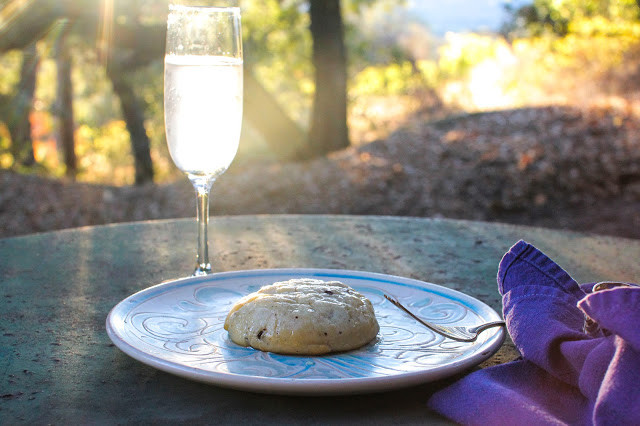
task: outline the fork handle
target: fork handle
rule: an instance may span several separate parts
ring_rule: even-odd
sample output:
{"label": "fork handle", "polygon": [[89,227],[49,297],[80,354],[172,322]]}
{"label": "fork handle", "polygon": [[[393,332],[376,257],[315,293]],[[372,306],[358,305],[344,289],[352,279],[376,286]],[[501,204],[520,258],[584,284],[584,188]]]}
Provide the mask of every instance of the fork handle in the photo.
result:
{"label": "fork handle", "polygon": [[506,325],[505,321],[496,321],[487,323],[471,328],[470,331],[473,333],[480,333],[485,330],[491,328],[501,326],[506,326]]}

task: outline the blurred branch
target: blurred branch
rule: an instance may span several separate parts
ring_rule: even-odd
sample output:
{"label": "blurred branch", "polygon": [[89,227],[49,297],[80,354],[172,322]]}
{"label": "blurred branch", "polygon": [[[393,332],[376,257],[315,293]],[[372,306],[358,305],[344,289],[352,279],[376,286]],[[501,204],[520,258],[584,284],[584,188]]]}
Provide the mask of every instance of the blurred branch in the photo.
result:
{"label": "blurred branch", "polygon": [[15,49],[23,49],[43,37],[55,21],[64,15],[64,2],[48,0],[10,0],[5,2],[0,10],[0,52],[4,52]]}
{"label": "blurred branch", "polygon": [[[63,18],[67,18],[72,24],[72,32],[79,34],[86,44],[95,46],[109,61],[114,60],[122,67],[133,68],[145,65],[152,61],[163,57],[166,29],[165,24],[143,25],[133,19],[122,22],[104,22],[114,16],[104,16],[96,0],[7,0],[0,10],[0,53],[15,49],[23,49],[43,37]],[[99,29],[108,24],[112,37],[106,40],[101,40],[102,35]]]}

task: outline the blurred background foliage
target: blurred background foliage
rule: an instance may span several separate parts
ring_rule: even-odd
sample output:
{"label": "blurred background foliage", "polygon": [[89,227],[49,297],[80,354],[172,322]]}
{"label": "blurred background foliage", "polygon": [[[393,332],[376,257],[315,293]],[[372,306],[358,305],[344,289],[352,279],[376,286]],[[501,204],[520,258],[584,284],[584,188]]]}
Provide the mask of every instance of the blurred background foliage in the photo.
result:
{"label": "blurred background foliage", "polygon": [[[506,4],[507,19],[498,33],[448,33],[442,37],[431,33],[428,24],[408,15],[402,0],[343,0],[341,4],[348,57],[348,121],[352,144],[359,144],[385,137],[411,115],[423,113],[427,119],[455,112],[506,108],[551,103],[578,103],[591,101],[594,97],[624,93],[637,75],[640,63],[640,8],[634,0],[535,0],[531,3],[517,6]],[[245,59],[259,81],[278,101],[289,116],[303,129],[308,126],[314,90],[311,37],[307,2],[298,0],[242,0]],[[72,40],[72,71],[76,150],[78,159],[77,181],[127,186],[134,183],[134,169],[128,132],[120,110],[120,106],[97,50],[81,40]],[[0,168],[57,177],[66,175],[57,144],[56,95],[56,66],[53,53],[55,38],[52,33],[37,44],[40,59],[31,120],[35,165],[25,166],[14,158],[11,139],[6,124],[0,123]],[[163,123],[162,62],[158,60],[137,69],[130,83],[144,104],[146,131],[150,140],[155,183],[163,183],[182,178],[171,162],[166,148]],[[13,94],[20,79],[21,51],[10,51],[0,56],[0,95],[6,100]],[[269,158],[269,149],[257,133],[248,128],[243,134],[236,167]],[[167,2],[146,0],[142,20],[155,21],[163,19]],[[128,19],[125,14],[114,19]]]}

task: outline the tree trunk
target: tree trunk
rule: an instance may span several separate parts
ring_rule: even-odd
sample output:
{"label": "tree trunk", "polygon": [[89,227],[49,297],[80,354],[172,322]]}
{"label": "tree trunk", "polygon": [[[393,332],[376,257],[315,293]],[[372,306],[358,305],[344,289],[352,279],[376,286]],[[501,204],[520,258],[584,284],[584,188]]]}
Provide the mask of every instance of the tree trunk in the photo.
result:
{"label": "tree trunk", "polygon": [[122,70],[109,66],[107,66],[107,73],[112,83],[114,91],[119,98],[123,116],[130,137],[135,167],[135,184],[138,185],[153,181],[153,171],[152,162],[150,154],[150,142],[144,124],[144,112],[135,94],[132,86],[126,80],[126,76]]}
{"label": "tree trunk", "polygon": [[73,89],[71,77],[72,66],[70,53],[66,41],[67,33],[63,33],[57,41],[56,46],[57,88],[57,114],[59,121],[59,136],[65,164],[66,168],[66,174],[68,177],[75,178],[77,171],[77,161],[75,149],[74,129],[73,94]]}
{"label": "tree trunk", "polygon": [[36,83],[37,70],[39,61],[35,41],[24,50],[19,83],[12,103],[14,107],[8,124],[12,140],[11,152],[13,153],[15,163],[20,162],[28,167],[35,163],[31,134],[30,112],[31,113]]}
{"label": "tree trunk", "polygon": [[344,148],[350,145],[347,124],[346,85],[347,81],[346,66],[346,50],[344,45],[342,20],[339,0],[310,0],[310,29],[313,40],[313,63],[315,67],[315,91],[309,137],[308,155],[313,156],[321,155]]}

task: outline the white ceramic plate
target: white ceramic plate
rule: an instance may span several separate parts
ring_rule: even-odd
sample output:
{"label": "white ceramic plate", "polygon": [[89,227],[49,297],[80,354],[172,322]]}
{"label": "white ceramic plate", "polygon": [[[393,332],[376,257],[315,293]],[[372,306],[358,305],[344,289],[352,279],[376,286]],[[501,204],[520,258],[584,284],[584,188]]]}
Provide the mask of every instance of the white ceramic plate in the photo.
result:
{"label": "white ceramic plate", "polygon": [[[406,278],[360,271],[313,269],[269,269],[227,272],[166,282],[143,290],[125,299],[113,308],[106,321],[107,332],[114,344],[131,357],[161,370],[191,379],[231,388],[256,392],[303,395],[351,394],[385,391],[432,381],[455,374],[480,363],[497,351],[505,338],[503,327],[486,330],[474,343],[457,342],[433,333],[384,299],[383,293],[394,295],[415,313],[429,321],[450,325],[468,325],[500,319],[499,315],[487,305],[465,294],[433,284]],[[380,327],[378,338],[373,342],[357,350],[324,356],[288,356],[259,351],[234,344],[223,327],[226,316],[232,305],[241,297],[271,283],[301,277],[340,281],[351,286],[369,298],[373,304]]]}

